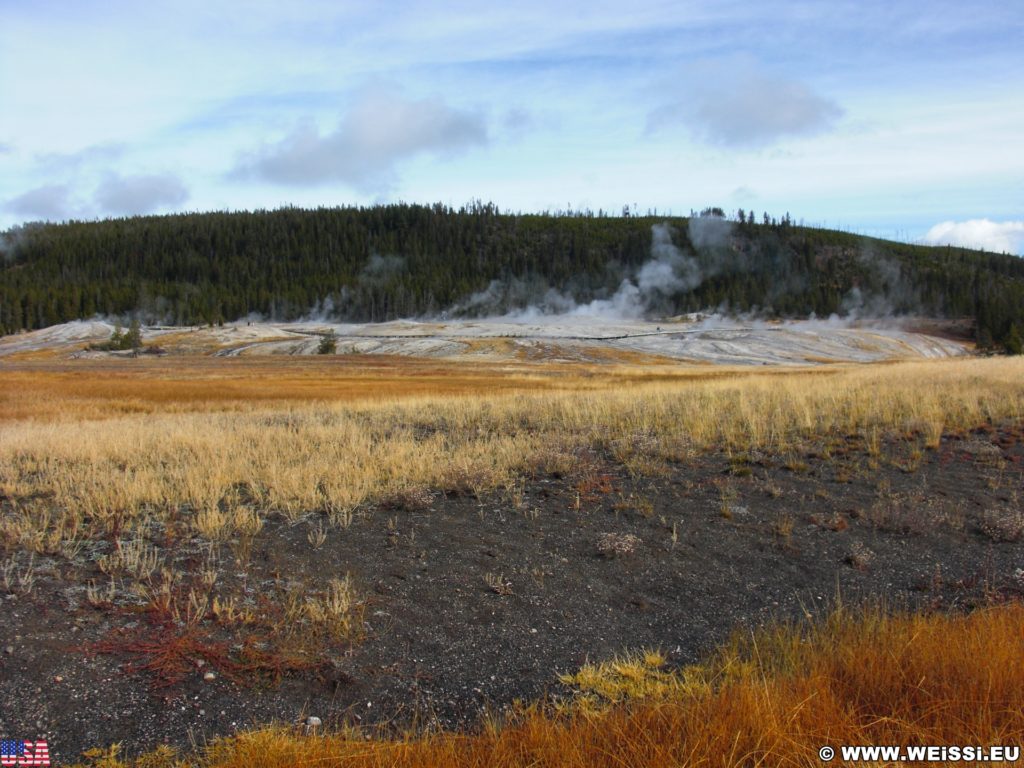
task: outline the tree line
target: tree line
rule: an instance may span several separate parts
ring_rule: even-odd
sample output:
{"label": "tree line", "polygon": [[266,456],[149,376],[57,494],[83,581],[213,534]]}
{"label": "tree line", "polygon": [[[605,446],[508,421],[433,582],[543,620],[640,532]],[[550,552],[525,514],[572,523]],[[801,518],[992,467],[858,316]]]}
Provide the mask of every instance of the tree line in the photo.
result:
{"label": "tree line", "polygon": [[[744,212],[731,219],[723,237],[713,244],[691,242],[692,218],[724,218],[722,209],[710,208],[690,217],[610,216],[602,213],[516,214],[480,202],[459,208],[402,204],[360,207],[200,213],[21,226],[0,235],[0,333],[5,334],[98,315],[180,325],[215,324],[255,315],[284,321],[317,314],[347,321],[374,321],[462,312],[505,311],[523,306],[546,287],[554,287],[580,304],[611,295],[651,257],[652,225],[667,223],[673,244],[700,270],[699,283],[660,298],[658,313],[675,314],[712,308],[790,318],[852,314],[922,314],[936,317],[973,318],[979,345],[1019,352],[1024,331],[1024,258],[958,248],[909,245],[794,224],[787,213],[781,220]],[[504,293],[498,305],[466,301],[497,282],[522,288]]]}

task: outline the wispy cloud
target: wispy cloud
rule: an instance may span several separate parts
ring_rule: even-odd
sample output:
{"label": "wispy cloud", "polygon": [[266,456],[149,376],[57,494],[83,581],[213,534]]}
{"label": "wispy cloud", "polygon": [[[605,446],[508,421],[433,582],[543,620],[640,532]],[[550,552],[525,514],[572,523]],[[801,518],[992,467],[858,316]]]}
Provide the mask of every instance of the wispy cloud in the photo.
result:
{"label": "wispy cloud", "polygon": [[762,71],[752,61],[724,61],[702,64],[688,71],[673,98],[652,110],[648,116],[648,131],[656,132],[683,125],[697,138],[708,143],[732,146],[764,146],[789,137],[814,134],[830,129],[843,114],[842,108],[835,102],[815,92],[804,83]]}
{"label": "wispy cloud", "polygon": [[960,222],[950,221],[941,222],[930,228],[923,238],[925,243],[936,245],[953,245],[997,252],[1024,255],[1024,221],[1006,221],[998,222],[987,219],[974,219]]}
{"label": "wispy cloud", "polygon": [[323,133],[309,121],[301,124],[282,140],[268,145],[242,159],[232,173],[237,177],[253,177],[278,184],[302,186],[342,182],[364,191],[385,189],[394,183],[399,162],[423,154],[451,156],[488,142],[487,126],[482,114],[453,108],[439,98],[407,99],[395,90],[364,91],[333,130]]}
{"label": "wispy cloud", "polygon": [[35,158],[38,170],[43,173],[51,174],[56,173],[73,173],[82,170],[97,167],[105,167],[114,162],[124,155],[127,147],[124,143],[108,142],[88,146],[74,152],[50,152],[38,154]]}

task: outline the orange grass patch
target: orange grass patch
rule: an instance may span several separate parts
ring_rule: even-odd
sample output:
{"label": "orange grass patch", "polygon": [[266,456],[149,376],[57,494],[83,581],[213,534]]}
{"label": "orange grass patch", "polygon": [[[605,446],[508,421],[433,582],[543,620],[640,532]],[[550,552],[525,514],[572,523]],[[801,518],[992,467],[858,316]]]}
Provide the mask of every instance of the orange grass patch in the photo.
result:
{"label": "orange grass patch", "polygon": [[[199,356],[100,360],[9,362],[0,366],[0,420],[105,418],[137,413],[235,410],[244,406],[329,402],[385,401],[424,396],[470,396],[535,391],[596,390],[660,380],[691,381],[751,374],[748,368],[693,369],[676,365],[616,366],[563,363],[531,363],[442,361],[404,356],[364,356],[327,358],[309,357],[212,358]],[[759,373],[794,375],[792,370]]]}
{"label": "orange grass patch", "polygon": [[877,610],[855,617],[841,610],[812,628],[780,627],[735,640],[704,665],[679,672],[691,682],[602,710],[570,707],[560,713],[542,704],[525,709],[502,725],[487,724],[471,734],[446,732],[391,737],[368,731],[308,735],[295,728],[268,728],[221,739],[196,756],[181,761],[166,749],[127,764],[108,751],[95,751],[92,765],[195,766],[205,768],[279,768],[303,766],[466,768],[537,766],[567,767],[792,766],[822,765],[817,754],[820,746],[863,745],[1021,745],[1024,730],[1024,606],[1012,602],[963,615],[889,615]]}
{"label": "orange grass patch", "polygon": [[537,375],[526,366],[460,364],[447,366],[434,361],[385,357],[322,361],[315,358],[289,359],[264,358],[256,360],[190,357],[154,360],[135,359],[14,365],[0,370],[0,420],[70,416],[97,418],[133,413],[227,410],[250,404],[382,400],[421,395],[465,395],[557,387],[558,374]]}

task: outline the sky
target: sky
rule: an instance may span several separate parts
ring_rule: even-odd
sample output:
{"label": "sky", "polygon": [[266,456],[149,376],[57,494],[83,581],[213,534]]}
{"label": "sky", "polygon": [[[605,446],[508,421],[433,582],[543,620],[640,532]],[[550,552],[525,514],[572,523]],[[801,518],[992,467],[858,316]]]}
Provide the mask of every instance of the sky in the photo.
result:
{"label": "sky", "polygon": [[913,242],[950,243],[1024,254],[1024,2],[978,0],[781,2],[777,0],[697,2],[518,1],[514,3],[311,0],[197,0],[132,2],[89,0],[0,0],[0,230],[38,220],[87,219],[168,212],[360,205],[397,201],[462,205],[478,199],[512,211],[605,210],[683,214],[709,206],[791,216],[796,221]]}

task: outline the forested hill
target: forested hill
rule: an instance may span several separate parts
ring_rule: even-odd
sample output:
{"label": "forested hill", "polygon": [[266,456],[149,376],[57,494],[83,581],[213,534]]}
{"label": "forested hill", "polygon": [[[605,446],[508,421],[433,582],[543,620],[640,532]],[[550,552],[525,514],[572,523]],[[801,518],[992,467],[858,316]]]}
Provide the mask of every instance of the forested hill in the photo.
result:
{"label": "forested hill", "polygon": [[460,209],[399,204],[373,207],[192,214],[18,227],[0,236],[0,332],[8,333],[101,314],[180,324],[216,323],[256,314],[284,320],[320,313],[342,320],[369,321],[443,314],[499,313],[536,304],[552,312],[596,300],[618,301],[627,287],[649,313],[668,315],[711,308],[785,317],[896,314],[975,318],[979,344],[1019,351],[1024,324],[1024,258],[955,248],[914,246],[792,224],[743,213],[726,222],[715,209],[693,218],[591,215],[512,215],[482,203]]}

